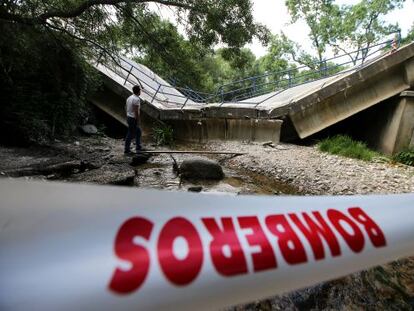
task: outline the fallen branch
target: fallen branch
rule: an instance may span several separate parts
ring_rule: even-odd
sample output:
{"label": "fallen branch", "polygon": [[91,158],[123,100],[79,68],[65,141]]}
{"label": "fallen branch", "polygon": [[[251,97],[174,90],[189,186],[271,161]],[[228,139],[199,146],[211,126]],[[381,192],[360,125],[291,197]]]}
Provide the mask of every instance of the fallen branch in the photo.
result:
{"label": "fallen branch", "polygon": [[45,176],[54,174],[63,175],[70,175],[76,172],[76,171],[83,172],[87,170],[96,169],[102,166],[95,163],[91,163],[86,161],[81,161],[72,161],[47,165],[39,165],[28,167],[20,168],[3,172],[6,176],[13,177],[31,176],[38,175],[45,175]]}
{"label": "fallen branch", "polygon": [[237,152],[227,151],[221,151],[223,152],[217,151],[181,151],[177,150],[167,151],[155,151],[147,150],[145,151],[140,151],[140,153],[162,154],[221,154],[240,155],[245,155],[246,153]]}

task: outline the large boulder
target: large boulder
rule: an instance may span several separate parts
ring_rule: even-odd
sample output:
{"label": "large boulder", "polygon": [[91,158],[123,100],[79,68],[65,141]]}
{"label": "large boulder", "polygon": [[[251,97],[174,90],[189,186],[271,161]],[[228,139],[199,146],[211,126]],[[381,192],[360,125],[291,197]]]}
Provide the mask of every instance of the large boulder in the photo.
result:
{"label": "large boulder", "polygon": [[185,179],[201,179],[220,180],[224,178],[224,174],[221,166],[217,163],[213,161],[201,159],[193,159],[191,160],[184,160],[181,164],[179,168],[179,172],[181,177]]}

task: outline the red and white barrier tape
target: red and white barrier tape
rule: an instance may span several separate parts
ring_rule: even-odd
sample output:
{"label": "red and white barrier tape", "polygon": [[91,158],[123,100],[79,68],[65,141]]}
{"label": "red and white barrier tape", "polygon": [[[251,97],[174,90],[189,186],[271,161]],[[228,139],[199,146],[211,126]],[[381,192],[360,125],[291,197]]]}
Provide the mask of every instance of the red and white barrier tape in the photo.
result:
{"label": "red and white barrier tape", "polygon": [[214,309],[275,295],[341,276],[395,259],[414,254],[414,194],[373,196],[272,197],[256,196],[244,196],[238,197],[141,190],[113,187],[0,180],[0,310],[113,310]]}

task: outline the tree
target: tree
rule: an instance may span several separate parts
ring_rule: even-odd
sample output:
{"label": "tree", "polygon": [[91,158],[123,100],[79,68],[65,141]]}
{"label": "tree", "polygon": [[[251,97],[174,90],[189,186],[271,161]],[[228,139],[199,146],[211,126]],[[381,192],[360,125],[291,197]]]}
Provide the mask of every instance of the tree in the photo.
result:
{"label": "tree", "polygon": [[4,143],[17,144],[21,145],[31,142],[39,142],[57,136],[69,134],[73,126],[87,114],[86,95],[88,91],[92,91],[98,86],[94,74],[89,67],[76,51],[78,46],[72,41],[67,41],[57,37],[54,33],[35,28],[5,23],[0,23],[0,73],[0,114],[2,118],[0,125],[0,141]]}
{"label": "tree", "polygon": [[[202,70],[204,56],[210,54],[212,45],[220,43],[236,51],[255,36],[265,38],[265,28],[253,21],[250,0],[227,0],[213,1],[183,0],[179,1],[169,0],[66,0],[3,0],[0,6],[0,78],[3,82],[0,86],[0,111],[3,117],[0,138],[14,137],[18,136],[27,141],[67,133],[82,116],[86,104],[85,94],[96,84],[92,73],[85,62],[97,48],[110,53],[129,52],[148,64],[171,76],[182,79],[184,84],[191,82],[197,87],[211,86]],[[188,40],[179,35],[171,24],[163,21],[148,7],[151,2],[175,12],[179,21],[185,26]]]}
{"label": "tree", "polygon": [[260,70],[267,75],[261,81],[262,84],[267,83],[268,86],[272,88],[285,86],[286,81],[288,85],[290,77],[288,71],[293,73],[296,66],[293,62],[295,58],[296,47],[293,41],[289,40],[284,34],[279,35],[275,35],[271,38],[267,54],[258,60]]}
{"label": "tree", "polygon": [[[355,65],[359,60],[363,62],[366,58],[370,47],[374,44],[380,41],[384,41],[384,37],[399,30],[398,25],[386,23],[382,18],[391,11],[397,8],[401,8],[404,0],[363,0],[356,5],[348,6],[346,5],[341,8],[340,20],[337,22],[338,26],[332,33],[328,43],[337,50],[346,53]],[[348,52],[353,51],[360,51],[353,54]]]}
{"label": "tree", "polygon": [[254,22],[251,11],[252,4],[250,0],[211,0],[207,1],[189,0],[174,1],[170,0],[73,0],[69,1],[55,0],[48,1],[34,0],[5,0],[0,9],[0,20],[29,25],[49,27],[62,32],[71,32],[87,40],[98,41],[102,40],[101,34],[112,26],[116,14],[116,22],[127,20],[139,21],[140,15],[147,7],[149,3],[155,3],[176,10],[181,22],[185,23],[187,35],[191,41],[199,43],[206,47],[219,43],[225,43],[232,47],[239,48],[256,36],[261,37],[266,34],[264,27]]}
{"label": "tree", "polygon": [[[355,5],[347,5],[339,6],[335,4],[333,0],[286,0],[286,4],[291,15],[293,23],[300,19],[305,21],[309,29],[309,36],[315,49],[316,57],[308,53],[301,52],[299,44],[296,49],[301,57],[296,57],[296,61],[302,64],[309,65],[315,61],[319,61],[319,69],[323,66],[326,52],[332,49],[335,54],[344,53],[349,56],[353,64],[364,61],[371,46],[389,34],[398,30],[397,25],[388,24],[383,19],[384,16],[396,8],[401,7],[404,0],[363,0],[359,3]],[[360,49],[360,53],[352,53],[352,52]]]}
{"label": "tree", "polygon": [[402,44],[406,44],[410,43],[414,41],[414,22],[413,25],[412,25],[410,30],[408,31],[407,36],[403,38],[402,43]]}
{"label": "tree", "polygon": [[335,20],[339,13],[338,6],[333,4],[333,0],[286,0],[286,5],[290,13],[292,23],[296,22],[300,19],[304,20],[309,28],[309,37],[312,41],[312,45],[316,51],[317,59],[321,64],[324,59],[324,55],[329,39],[330,33],[332,28],[337,27],[331,23]]}

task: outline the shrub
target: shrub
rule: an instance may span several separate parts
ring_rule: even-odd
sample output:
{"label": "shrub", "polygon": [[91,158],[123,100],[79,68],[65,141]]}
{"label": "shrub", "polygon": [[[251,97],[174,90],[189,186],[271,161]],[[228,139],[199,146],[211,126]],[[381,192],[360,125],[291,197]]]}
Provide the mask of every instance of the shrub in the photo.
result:
{"label": "shrub", "polygon": [[87,93],[97,86],[97,77],[81,55],[81,51],[72,40],[56,33],[49,32],[42,28],[30,27],[9,23],[0,22],[0,82],[0,114],[2,118],[0,125],[0,142],[11,144],[22,144],[47,140],[54,137],[67,135],[75,128],[79,120],[86,114],[88,109],[86,97]]}
{"label": "shrub", "polygon": [[411,148],[404,150],[394,155],[392,159],[396,162],[411,166],[414,166],[414,148]]}
{"label": "shrub", "polygon": [[357,141],[352,140],[349,136],[343,135],[338,135],[336,136],[327,138],[321,141],[318,146],[320,151],[352,158],[360,159],[365,161],[369,161],[378,154],[367,147],[365,143]]}
{"label": "shrub", "polygon": [[173,146],[174,144],[174,140],[173,131],[172,127],[166,124],[163,123],[158,126],[154,128],[153,129],[153,136],[155,141],[157,145],[164,145]]}

